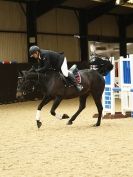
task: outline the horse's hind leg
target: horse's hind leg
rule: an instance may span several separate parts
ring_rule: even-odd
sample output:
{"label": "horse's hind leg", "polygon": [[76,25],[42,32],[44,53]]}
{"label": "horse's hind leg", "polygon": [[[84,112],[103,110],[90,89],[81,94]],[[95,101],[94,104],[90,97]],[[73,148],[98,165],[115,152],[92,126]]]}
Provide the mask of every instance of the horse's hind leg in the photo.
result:
{"label": "horse's hind leg", "polygon": [[61,96],[57,96],[55,99],[50,112],[51,112],[52,115],[57,117],[59,119],[65,119],[70,117],[66,114],[60,115],[59,116],[56,112],[55,114],[55,111],[59,105],[62,100],[62,97]]}
{"label": "horse's hind leg", "polygon": [[94,125],[96,126],[100,126],[101,122],[102,113],[103,109],[102,102],[102,96],[100,95],[96,95],[96,93],[92,93],[92,95],[94,99],[95,103],[97,107],[98,113],[98,119],[96,124]]}
{"label": "horse's hind leg", "polygon": [[86,107],[86,100],[88,95],[82,95],[84,96],[80,96],[79,102],[80,101],[79,109],[77,111],[71,118],[68,122],[67,125],[71,125],[73,122],[84,108]]}
{"label": "horse's hind leg", "polygon": [[37,110],[36,117],[37,127],[40,128],[42,124],[41,120],[40,119],[40,114],[42,107],[48,103],[48,102],[52,100],[53,99],[49,96],[44,96],[43,99],[39,105]]}

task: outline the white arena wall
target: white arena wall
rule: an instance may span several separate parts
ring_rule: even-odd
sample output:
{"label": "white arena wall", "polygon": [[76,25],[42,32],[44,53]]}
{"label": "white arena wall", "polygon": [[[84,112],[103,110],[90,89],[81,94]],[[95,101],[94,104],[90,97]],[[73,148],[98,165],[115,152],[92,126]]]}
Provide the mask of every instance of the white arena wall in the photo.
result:
{"label": "white arena wall", "polygon": [[0,1],[0,60],[15,60],[20,63],[27,62],[27,46],[26,27],[26,19],[24,14],[19,4],[20,3],[8,2]]}
{"label": "white arena wall", "polygon": [[[65,51],[64,52],[68,59],[68,61],[80,61],[80,54],[79,39],[74,37],[73,35],[79,33],[78,19],[74,11],[64,9],[56,8],[41,16],[37,20],[37,28],[38,36],[37,34],[38,45],[42,48],[44,48],[61,52]],[[19,3],[12,2],[6,1],[0,1],[0,60],[6,59],[11,60],[15,60],[20,63],[24,63],[28,61],[27,54],[27,42],[26,27],[26,17]],[[88,24],[88,35],[97,35],[109,37],[108,36],[118,37],[118,31],[117,20],[114,16],[108,15],[104,15],[100,17]],[[127,37],[133,37],[133,24],[127,28]],[[24,9],[26,5],[22,4]]]}
{"label": "white arena wall", "polygon": [[119,35],[118,32],[117,20],[114,16],[108,15],[103,15],[97,18],[93,21],[88,24],[88,34],[91,35],[107,36],[119,37],[117,36]]}

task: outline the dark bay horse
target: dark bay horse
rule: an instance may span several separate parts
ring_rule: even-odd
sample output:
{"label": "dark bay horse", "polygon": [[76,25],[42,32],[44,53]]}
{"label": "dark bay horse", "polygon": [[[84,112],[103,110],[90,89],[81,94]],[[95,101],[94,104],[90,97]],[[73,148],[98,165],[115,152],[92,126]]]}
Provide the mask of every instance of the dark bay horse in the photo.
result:
{"label": "dark bay horse", "polygon": [[[71,125],[76,118],[80,113],[86,106],[86,100],[90,93],[91,93],[94,99],[98,112],[98,119],[96,125],[96,126],[100,126],[102,114],[103,109],[101,100],[105,85],[105,82],[103,76],[96,71],[94,70],[84,69],[86,70],[81,70],[79,71],[81,76],[81,83],[83,86],[83,90],[79,93],[74,86],[68,87],[66,87],[63,80],[61,76],[58,72],[54,71],[49,71],[44,74],[32,73],[25,73],[23,77],[22,76],[21,84],[18,84],[17,95],[22,96],[22,95],[27,93],[27,91],[31,91],[36,82],[40,83],[42,94],[43,92],[44,96],[41,102],[38,107],[36,117],[38,129],[41,125],[40,118],[40,112],[43,106],[47,104],[49,101],[54,100],[50,113],[54,116],[57,116],[55,111],[58,106],[63,99],[71,99],[77,97],[79,97],[79,107],[77,111],[71,118],[68,122],[69,123],[66,124]],[[64,119],[65,118],[69,118],[68,114],[63,114],[60,118]]]}

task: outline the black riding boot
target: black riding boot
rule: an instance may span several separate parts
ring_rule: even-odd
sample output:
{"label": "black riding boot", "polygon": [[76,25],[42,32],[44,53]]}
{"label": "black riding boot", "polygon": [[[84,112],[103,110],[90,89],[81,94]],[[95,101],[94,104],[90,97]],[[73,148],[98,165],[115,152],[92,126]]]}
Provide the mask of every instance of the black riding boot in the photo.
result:
{"label": "black riding boot", "polygon": [[78,91],[81,91],[83,88],[83,86],[76,82],[76,80],[74,75],[71,71],[70,73],[69,71],[68,76]]}

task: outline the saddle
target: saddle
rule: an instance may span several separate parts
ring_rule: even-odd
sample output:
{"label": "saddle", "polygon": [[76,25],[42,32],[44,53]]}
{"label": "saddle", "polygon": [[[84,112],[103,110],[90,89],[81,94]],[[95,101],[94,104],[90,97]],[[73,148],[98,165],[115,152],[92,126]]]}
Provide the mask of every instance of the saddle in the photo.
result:
{"label": "saddle", "polygon": [[[76,64],[72,65],[72,66],[69,70],[69,72],[73,73],[73,74],[75,78],[76,83],[79,84],[81,83],[81,76]],[[69,77],[65,77],[62,73],[59,74],[61,75],[63,82],[64,80],[65,87],[69,87],[73,86],[73,84],[70,78]]]}

